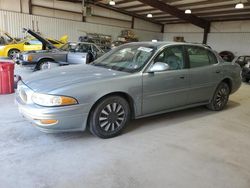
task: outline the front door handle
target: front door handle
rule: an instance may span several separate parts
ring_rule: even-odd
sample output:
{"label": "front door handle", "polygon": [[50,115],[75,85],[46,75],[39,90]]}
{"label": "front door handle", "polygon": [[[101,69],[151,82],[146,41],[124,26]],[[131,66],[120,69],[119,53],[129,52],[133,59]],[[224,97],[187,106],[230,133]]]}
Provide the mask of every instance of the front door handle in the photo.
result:
{"label": "front door handle", "polygon": [[185,77],[184,76],[180,76],[180,79],[185,79]]}

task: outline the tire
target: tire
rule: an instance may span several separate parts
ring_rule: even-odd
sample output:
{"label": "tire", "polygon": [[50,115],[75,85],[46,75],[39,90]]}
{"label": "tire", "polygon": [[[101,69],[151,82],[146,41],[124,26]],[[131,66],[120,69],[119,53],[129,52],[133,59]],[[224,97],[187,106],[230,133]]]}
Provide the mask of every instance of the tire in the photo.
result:
{"label": "tire", "polygon": [[130,120],[130,110],[128,102],[123,98],[119,96],[111,96],[106,98],[105,98],[98,103],[95,107],[90,114],[89,123],[89,129],[92,134],[101,138],[108,139],[106,138],[111,138],[117,136],[122,132],[123,128],[127,125]]}
{"label": "tire", "polygon": [[12,59],[14,58],[16,54],[20,52],[18,49],[12,49],[8,51],[8,57]]}
{"label": "tire", "polygon": [[224,109],[224,108],[227,104],[229,97],[230,93],[230,89],[227,83],[223,82],[221,83],[220,83],[216,90],[212,99],[210,103],[210,104],[207,105],[207,108],[214,111],[220,111]]}
{"label": "tire", "polygon": [[87,56],[86,60],[86,64],[88,64],[94,61],[92,60],[94,59],[92,54],[90,53],[88,53]]}
{"label": "tire", "polygon": [[36,69],[41,70],[45,70],[57,67],[61,66],[59,64],[52,60],[46,59],[43,60],[41,60],[38,65],[38,68]]}

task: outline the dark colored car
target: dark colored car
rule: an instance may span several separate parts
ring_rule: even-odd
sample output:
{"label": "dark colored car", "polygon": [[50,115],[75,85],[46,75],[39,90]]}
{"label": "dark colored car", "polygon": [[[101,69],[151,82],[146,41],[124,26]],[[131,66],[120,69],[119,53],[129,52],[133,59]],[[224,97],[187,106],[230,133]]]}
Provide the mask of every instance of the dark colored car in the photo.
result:
{"label": "dark colored car", "polygon": [[241,76],[242,76],[243,81],[248,82],[249,82],[250,78],[250,55],[248,56],[239,56],[235,61],[235,63],[239,64],[241,66],[242,70]]}

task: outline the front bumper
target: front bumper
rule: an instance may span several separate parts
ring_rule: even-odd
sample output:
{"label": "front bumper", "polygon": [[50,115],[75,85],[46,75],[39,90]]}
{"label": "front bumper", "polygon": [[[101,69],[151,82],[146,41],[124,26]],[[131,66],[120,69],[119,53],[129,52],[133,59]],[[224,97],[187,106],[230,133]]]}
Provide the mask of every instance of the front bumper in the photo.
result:
{"label": "front bumper", "polygon": [[15,59],[15,63],[18,64],[22,65],[23,66],[32,67],[36,66],[37,62],[33,62],[25,61],[17,59],[16,61]]}
{"label": "front bumper", "polygon": [[[69,106],[59,107],[44,107],[34,104],[24,104],[19,96],[16,96],[16,100],[18,105],[19,111],[23,116],[40,130],[44,132],[52,133],[63,132],[79,131],[83,131],[86,129],[87,123],[88,113],[84,110],[86,110],[88,105],[84,104],[73,105]],[[42,124],[40,120],[52,120],[50,119],[56,120],[58,121],[54,124],[49,125],[43,124]]]}

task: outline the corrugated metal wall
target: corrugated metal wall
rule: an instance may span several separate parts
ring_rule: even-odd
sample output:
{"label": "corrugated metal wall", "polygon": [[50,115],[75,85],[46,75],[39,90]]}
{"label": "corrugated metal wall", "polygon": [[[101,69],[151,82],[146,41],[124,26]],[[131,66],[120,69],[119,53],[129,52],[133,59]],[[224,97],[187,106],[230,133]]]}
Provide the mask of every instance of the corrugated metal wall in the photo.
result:
{"label": "corrugated metal wall", "polygon": [[[226,50],[231,51],[236,55],[246,55],[246,54],[250,55],[250,21],[236,21],[232,22],[216,22],[212,23],[211,27],[211,31],[208,36],[208,44],[214,49],[219,52]],[[203,30],[197,27],[190,24],[171,24],[165,26],[165,32],[163,38],[165,40],[172,41],[174,36],[183,36],[186,42],[197,42],[201,43],[203,39]]]}
{"label": "corrugated metal wall", "polygon": [[[127,28],[110,26],[83,22],[67,20],[42,16],[38,16],[20,13],[0,10],[0,29],[4,30],[10,33],[14,36],[18,37],[22,36],[22,27],[28,27],[37,30],[37,27],[41,33],[47,36],[58,38],[64,34],[68,34],[71,41],[77,40],[79,36],[86,32],[97,33],[111,35],[114,41],[120,34],[122,29],[129,29]],[[135,29],[134,31],[140,40],[150,40],[155,39],[162,40],[163,34],[159,32],[154,32],[146,31]]]}

